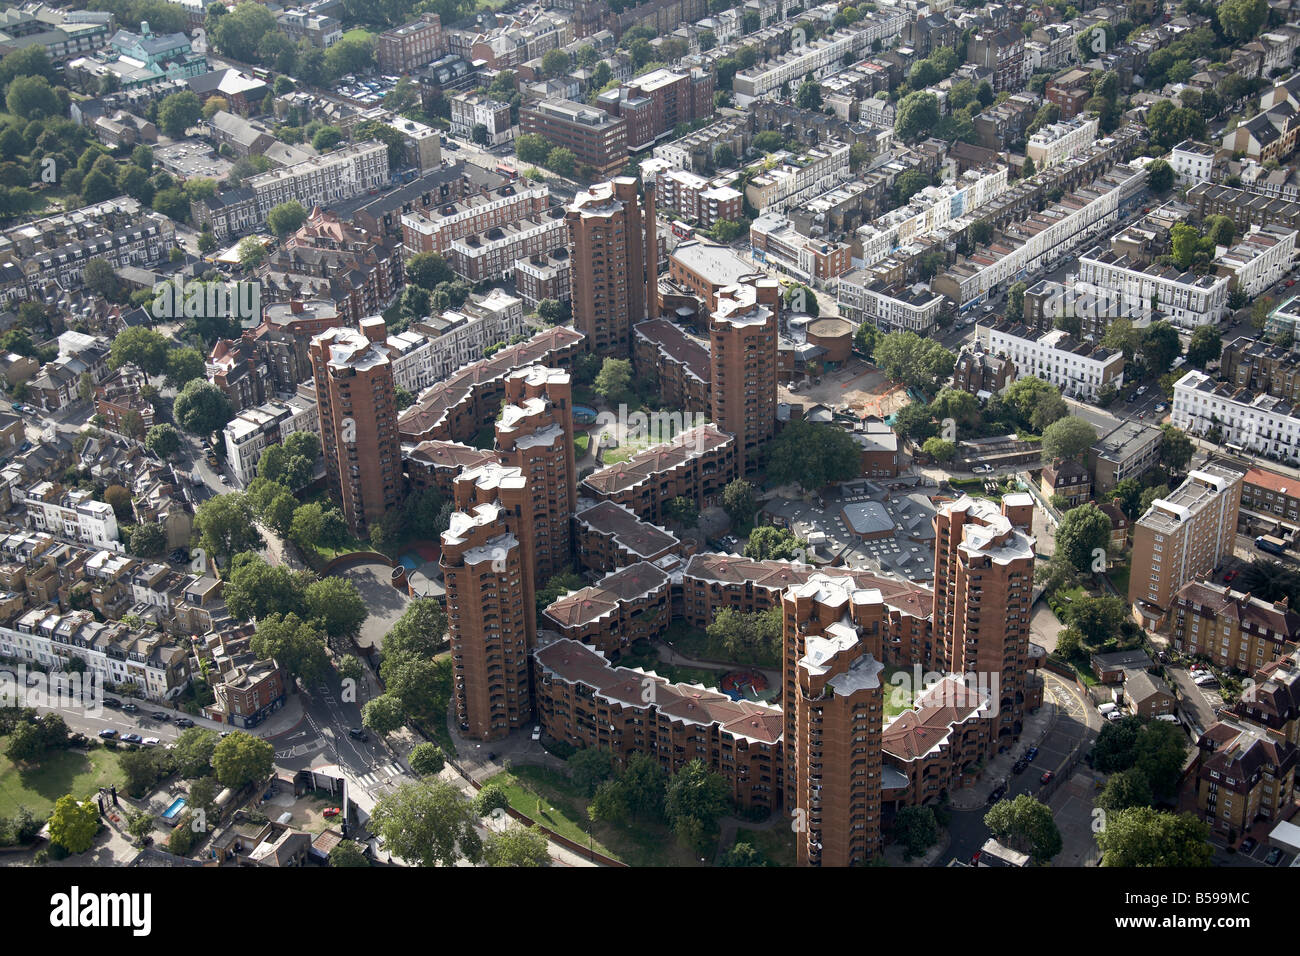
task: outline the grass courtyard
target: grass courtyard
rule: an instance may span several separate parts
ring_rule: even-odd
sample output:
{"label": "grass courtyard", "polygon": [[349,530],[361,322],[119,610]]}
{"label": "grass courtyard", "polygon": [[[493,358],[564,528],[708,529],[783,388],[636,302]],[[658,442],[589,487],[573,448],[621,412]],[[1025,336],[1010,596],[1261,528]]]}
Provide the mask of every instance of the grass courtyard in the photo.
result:
{"label": "grass courtyard", "polygon": [[69,750],[52,751],[45,756],[38,765],[30,769],[15,765],[3,754],[9,740],[0,736],[0,816],[12,817],[20,806],[25,806],[41,819],[48,815],[59,798],[70,793],[82,800],[96,794],[100,787],[116,786],[122,790],[125,779],[118,765],[117,752],[98,747],[86,753]]}
{"label": "grass courtyard", "polygon": [[[589,842],[587,808],[589,801],[562,773],[544,768],[520,766],[496,775],[484,783],[497,783],[504,790],[512,808],[559,834],[585,846]],[[598,852],[632,866],[701,866],[700,856],[681,844],[667,826],[661,823],[634,820],[620,825],[597,822],[591,823],[591,845]],[[716,848],[712,846],[703,853],[705,860],[711,862]]]}

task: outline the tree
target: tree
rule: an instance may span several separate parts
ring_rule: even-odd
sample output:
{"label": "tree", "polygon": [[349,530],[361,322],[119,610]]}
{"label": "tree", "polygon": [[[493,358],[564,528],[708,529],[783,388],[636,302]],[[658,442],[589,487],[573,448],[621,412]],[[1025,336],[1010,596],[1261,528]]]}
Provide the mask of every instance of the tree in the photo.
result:
{"label": "tree", "polygon": [[903,846],[908,858],[923,854],[930,847],[938,842],[940,835],[939,826],[932,809],[926,806],[901,807],[894,816],[894,836]]}
{"label": "tree", "polygon": [[1164,193],[1172,187],[1174,179],[1174,171],[1166,160],[1156,160],[1147,166],[1148,174],[1148,184],[1152,191],[1159,193]]}
{"label": "tree", "polygon": [[1044,461],[1054,461],[1070,459],[1079,460],[1085,457],[1098,438],[1097,431],[1092,424],[1081,418],[1070,416],[1055,421],[1044,430],[1041,444]]}
{"label": "tree", "polygon": [[734,479],[724,488],[723,499],[723,507],[735,528],[747,528],[751,525],[758,507],[757,499],[753,485],[743,479]]}
{"label": "tree", "polygon": [[712,832],[718,819],[727,811],[729,787],[725,779],[719,774],[710,770],[700,758],[695,758],[685,765],[668,783],[664,801],[665,816],[679,838],[688,845],[697,846]]}
{"label": "tree", "polygon": [[985,816],[984,821],[996,839],[1013,849],[1028,853],[1036,863],[1045,863],[1059,853],[1063,845],[1059,830],[1048,807],[1028,794],[1021,794],[1013,800],[1001,800]]}
{"label": "tree", "polygon": [[134,556],[140,558],[150,558],[162,555],[166,549],[168,541],[166,533],[161,526],[155,523],[144,523],[132,526],[128,538],[128,551]]}
{"label": "tree", "polygon": [[585,795],[591,797],[602,783],[609,779],[613,771],[613,762],[609,752],[595,747],[590,747],[576,750],[568,759],[569,775],[574,785]]}
{"label": "tree", "polygon": [[326,152],[332,149],[342,141],[344,135],[341,129],[335,126],[329,125],[320,128],[314,135],[312,139],[312,147],[319,152]]}
{"label": "tree", "polygon": [[593,384],[594,391],[613,406],[625,402],[632,391],[632,368],[629,360],[606,357],[603,362]]}
{"label": "tree", "polygon": [[516,155],[521,162],[532,165],[540,165],[544,164],[551,149],[549,142],[542,136],[538,134],[521,134],[516,139]]}
{"label": "tree", "polygon": [[371,827],[383,837],[389,851],[419,866],[452,866],[462,857],[477,863],[481,855],[481,845],[474,828],[477,819],[471,806],[456,787],[437,780],[426,780],[406,785],[379,799],[371,816]]}
{"label": "tree", "polygon": [[1153,323],[1142,333],[1141,350],[1147,369],[1162,370],[1170,368],[1175,359],[1181,354],[1182,349],[1177,330],[1167,321],[1158,321]]}
{"label": "tree", "polygon": [[97,809],[93,801],[80,802],[70,795],[65,795],[57,800],[48,824],[50,841],[72,854],[78,854],[90,849],[100,825]]}
{"label": "tree", "polygon": [[172,752],[178,773],[185,779],[194,780],[209,776],[213,771],[212,760],[216,747],[221,739],[215,731],[199,727],[187,728],[177,739]]}
{"label": "tree", "polygon": [[267,225],[278,238],[283,239],[297,231],[307,219],[308,211],[296,200],[291,200],[274,206],[267,214]]}
{"label": "tree", "polygon": [[745,548],[745,556],[758,560],[794,560],[807,545],[790,530],[768,525],[755,529],[750,535]]}
{"label": "tree", "polygon": [[130,326],[115,337],[110,347],[109,366],[115,370],[128,363],[133,364],[147,375],[154,376],[163,374],[167,369],[169,347],[167,337],[158,332],[145,326]]}
{"label": "tree", "polygon": [[634,754],[629,759],[618,781],[625,795],[629,811],[634,819],[640,817],[658,818],[662,815],[667,779],[667,775],[655,757],[647,754]]}
{"label": "tree", "polygon": [[942,439],[936,436],[926,439],[922,446],[922,452],[937,462],[944,463],[951,461],[956,455],[957,447],[953,442]]}
{"label": "tree", "polygon": [[1065,513],[1057,530],[1055,541],[1056,553],[1062,556],[1077,572],[1090,573],[1096,570],[1095,560],[1099,551],[1104,557],[1110,539],[1111,529],[1111,519],[1093,503],[1087,502]]}
{"label": "tree", "polygon": [[233,408],[227,395],[215,385],[202,379],[195,379],[186,384],[181,390],[174,402],[173,411],[177,423],[186,431],[204,438],[225,426],[234,416]]}
{"label": "tree", "polygon": [[475,123],[471,129],[471,139],[476,145],[487,146],[489,142],[489,131],[486,125],[481,123]]}
{"label": "tree", "polygon": [[1222,340],[1219,331],[1212,326],[1200,326],[1193,333],[1185,356],[1188,364],[1198,368],[1205,368],[1210,363],[1218,360],[1222,353]]}
{"label": "tree", "polygon": [[371,863],[357,841],[351,840],[342,840],[331,849],[328,860],[328,866],[335,868],[354,868],[369,867]]}
{"label": "tree", "polygon": [[1145,774],[1137,768],[1130,769],[1111,775],[1101,794],[1096,798],[1095,805],[1108,813],[1113,813],[1134,807],[1148,807],[1155,800]]}
{"label": "tree", "polygon": [[808,490],[818,490],[833,482],[846,481],[861,473],[861,453],[858,445],[848,433],[837,426],[801,421],[790,422],[770,444],[766,475],[773,486],[797,483]]}
{"label": "tree", "polygon": [[566,304],[554,299],[543,299],[538,303],[537,310],[539,317],[546,323],[553,326],[566,322],[571,316],[571,310]]}
{"label": "tree", "polygon": [[513,825],[502,831],[490,835],[484,848],[484,861],[491,867],[540,867],[549,864],[548,844],[539,829]]}
{"label": "tree", "polygon": [[352,580],[340,577],[330,576],[310,583],[305,590],[305,601],[310,618],[321,624],[327,634],[332,637],[342,637],[356,634],[368,615],[368,609],[356,585]]}
{"label": "tree", "polygon": [[1146,723],[1138,733],[1134,747],[1134,766],[1143,771],[1156,798],[1163,800],[1172,800],[1176,794],[1188,746],[1183,730],[1177,723],[1153,720]]}
{"label": "tree", "polygon": [[1028,288],[1025,282],[1017,282],[1011,286],[1008,295],[1006,315],[1009,320],[1018,322],[1023,319],[1023,307],[1024,295]]}
{"label": "tree", "polygon": [[408,762],[413,772],[422,777],[437,775],[445,767],[445,759],[441,748],[434,744],[426,742],[418,745],[408,754]]}
{"label": "tree", "polygon": [[914,169],[908,169],[899,175],[894,184],[894,194],[897,205],[901,206],[907,204],[912,197],[930,184],[929,178],[923,173]]}
{"label": "tree", "polygon": [[405,725],[406,715],[400,699],[394,693],[386,693],[369,701],[362,709],[362,721],[364,726],[373,730],[380,735],[385,736],[398,730]]}
{"label": "tree", "polygon": [[177,389],[182,388],[191,381],[203,378],[205,374],[205,363],[203,355],[197,348],[188,346],[169,350],[166,363],[166,384]]}
{"label": "tree", "polygon": [[24,721],[16,724],[10,733],[5,753],[14,764],[37,764],[47,751],[44,736],[36,722]]}
{"label": "tree", "polygon": [[553,148],[548,152],[544,165],[553,172],[564,177],[572,177],[576,161],[576,155],[566,147],[559,146]]}
{"label": "tree", "polygon": [[244,495],[236,492],[216,496],[201,503],[196,510],[193,522],[199,537],[199,543],[208,554],[228,558],[242,551],[255,550],[263,546],[264,542],[254,523],[252,511]]}
{"label": "tree", "polygon": [[223,594],[227,609],[235,620],[242,621],[266,618],[276,612],[306,615],[305,591],[310,572],[295,572],[285,565],[268,563],[255,553],[243,553],[236,556],[230,565]]}
{"label": "tree", "polygon": [[1161,461],[1172,473],[1182,473],[1189,464],[1195,450],[1192,440],[1180,429],[1170,424],[1163,424],[1161,428],[1162,434],[1160,446],[1160,455]]}
{"label": "tree", "polygon": [[509,809],[510,804],[507,794],[499,784],[490,783],[483,786],[476,795],[473,802],[474,812],[480,817],[486,817],[497,811],[503,811]]}
{"label": "tree", "polygon": [[[83,278],[86,285],[89,289],[105,299],[113,300],[119,297],[120,284],[115,268],[102,258],[96,257],[87,261],[84,270]],[[109,194],[116,192],[110,181],[108,189]],[[103,201],[104,196],[92,201]]]}
{"label": "tree", "polygon": [[171,138],[179,139],[184,137],[187,130],[198,122],[202,115],[202,104],[196,94],[190,89],[168,95],[160,102],[157,114],[159,128]]}
{"label": "tree", "polygon": [[255,268],[264,261],[266,254],[265,246],[260,239],[255,236],[248,236],[241,240],[237,248],[239,262],[242,267],[250,270]]}
{"label": "tree", "polygon": [[1111,596],[1090,597],[1086,596],[1079,598],[1070,604],[1065,616],[1070,626],[1080,634],[1081,638],[1094,648],[1099,646],[1109,639],[1116,636],[1128,615],[1128,604],[1120,598]]}
{"label": "tree", "polygon": [[880,367],[890,379],[911,387],[932,387],[952,374],[956,359],[955,355],[936,341],[923,338],[910,330],[883,335],[877,340],[873,357],[876,365]]}
{"label": "tree", "polygon": [[133,513],[132,493],[123,486],[115,484],[107,487],[104,492],[104,501],[111,506],[120,521],[126,521],[130,519]]}
{"label": "tree", "polygon": [[256,60],[259,43],[265,35],[278,32],[278,27],[273,16],[262,5],[251,2],[242,2],[217,20],[209,32],[211,40],[219,51],[236,59],[248,62]]}
{"label": "tree", "polygon": [[796,97],[796,104],[798,108],[808,110],[820,110],[822,106],[822,92],[819,84],[809,79],[805,79],[798,90]]}
{"label": "tree", "polygon": [[144,444],[147,450],[158,458],[165,459],[176,453],[180,449],[181,443],[179,434],[173,426],[164,423],[150,427],[146,435]]}
{"label": "tree", "polygon": [[938,123],[940,117],[937,97],[931,93],[918,91],[906,95],[899,101],[895,114],[895,134],[904,140],[913,141],[927,137]]}
{"label": "tree", "polygon": [[1267,0],[1224,0],[1214,6],[1214,13],[1223,32],[1228,38],[1239,43],[1247,42],[1254,38],[1268,20],[1269,10]]}
{"label": "tree", "polygon": [[9,84],[6,96],[7,111],[26,120],[35,120],[58,116],[61,112],[58,96],[44,77],[36,76],[15,77]]}
{"label": "tree", "polygon": [[1209,841],[1210,826],[1189,813],[1175,814],[1156,810],[1150,807],[1133,807],[1106,814],[1105,826],[1094,836],[1102,853],[1102,867],[1208,867],[1211,863],[1214,848]]}
{"label": "tree", "polygon": [[417,253],[405,262],[405,274],[407,282],[431,291],[435,289],[442,283],[453,281],[455,274],[442,256],[437,253]]}
{"label": "tree", "polygon": [[273,659],[292,676],[299,677],[306,683],[311,683],[328,673],[329,662],[323,629],[313,620],[304,620],[294,613],[282,614],[274,613],[258,621],[250,645],[255,654],[262,659]]}
{"label": "tree", "polygon": [[549,51],[542,57],[541,65],[543,73],[552,77],[559,77],[568,73],[571,68],[571,62],[569,54],[563,49],[556,48]]}
{"label": "tree", "polygon": [[267,741],[240,731],[232,731],[229,736],[219,740],[213,751],[212,764],[217,779],[224,787],[238,789],[249,784],[264,780],[271,774],[274,758],[274,746]]}
{"label": "tree", "polygon": [[144,839],[156,829],[156,821],[153,815],[144,810],[130,810],[126,816],[126,828],[138,845],[143,845]]}

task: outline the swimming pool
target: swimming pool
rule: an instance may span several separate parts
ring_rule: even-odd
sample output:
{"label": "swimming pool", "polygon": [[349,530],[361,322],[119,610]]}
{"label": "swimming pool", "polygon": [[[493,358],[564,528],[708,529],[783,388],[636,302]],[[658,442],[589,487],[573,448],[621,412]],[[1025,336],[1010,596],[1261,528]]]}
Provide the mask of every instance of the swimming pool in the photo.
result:
{"label": "swimming pool", "polygon": [[420,556],[412,553],[407,553],[400,556],[398,560],[400,565],[405,568],[408,572],[416,570],[426,562]]}
{"label": "swimming pool", "polygon": [[186,805],[186,799],[183,797],[178,797],[169,805],[162,815],[163,821],[172,822],[179,815]]}
{"label": "swimming pool", "polygon": [[584,425],[592,424],[597,420],[598,414],[596,410],[586,406],[578,405],[574,405],[572,411],[575,424]]}

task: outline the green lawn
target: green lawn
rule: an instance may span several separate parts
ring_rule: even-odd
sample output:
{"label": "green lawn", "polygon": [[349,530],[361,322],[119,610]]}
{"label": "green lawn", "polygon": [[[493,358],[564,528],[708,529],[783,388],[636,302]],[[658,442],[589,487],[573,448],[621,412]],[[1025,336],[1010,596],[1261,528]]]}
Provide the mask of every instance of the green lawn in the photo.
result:
{"label": "green lawn", "polygon": [[752,654],[746,653],[733,657],[708,636],[705,630],[689,626],[679,621],[673,623],[665,632],[664,641],[672,645],[673,649],[683,655],[694,659],[733,663],[740,667],[781,668],[781,660],[778,654],[772,653]]}
{"label": "green lawn", "polygon": [[[559,772],[543,768],[520,766],[496,775],[484,783],[496,783],[503,787],[512,808],[554,831],[582,845],[588,845],[587,816],[588,799],[573,787],[568,778]],[[596,851],[632,866],[700,866],[700,857],[680,843],[667,827],[659,823],[631,821],[620,826],[599,822],[592,823],[591,842]],[[712,859],[716,848],[712,847],[702,854],[707,861]]]}
{"label": "green lawn", "polygon": [[1108,572],[1108,576],[1114,588],[1118,591],[1121,596],[1127,596],[1131,572],[1131,557]]}
{"label": "green lawn", "polygon": [[578,432],[575,436],[574,442],[575,446],[575,459],[580,460],[587,455],[590,442],[590,435],[586,432]]}
{"label": "green lawn", "polygon": [[759,851],[769,866],[792,867],[796,865],[796,857],[793,833],[789,827],[778,826],[770,829],[760,830],[741,830],[737,832],[736,843],[747,843]]}
{"label": "green lawn", "polygon": [[68,750],[52,751],[35,768],[25,769],[14,765],[3,753],[8,738],[0,738],[0,816],[12,817],[20,806],[25,806],[38,817],[48,816],[59,798],[70,793],[82,800],[94,795],[100,786],[124,787],[125,777],[117,765],[117,752],[98,747],[87,754]]}
{"label": "green lawn", "polygon": [[[884,689],[883,698],[884,720],[886,724],[905,711],[911,708],[914,699],[915,689],[911,686],[913,682],[913,671],[909,668],[887,667],[882,675]],[[900,672],[908,676],[907,681],[899,684],[890,683],[894,675]]]}

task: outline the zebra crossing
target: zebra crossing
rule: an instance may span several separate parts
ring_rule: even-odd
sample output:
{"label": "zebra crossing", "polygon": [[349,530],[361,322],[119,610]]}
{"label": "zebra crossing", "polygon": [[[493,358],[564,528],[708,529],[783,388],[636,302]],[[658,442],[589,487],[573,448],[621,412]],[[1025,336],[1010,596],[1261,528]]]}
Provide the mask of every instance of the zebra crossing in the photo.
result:
{"label": "zebra crossing", "polygon": [[355,779],[365,787],[368,788],[386,783],[393,778],[402,776],[406,772],[399,764],[391,763],[386,765],[381,765],[374,768],[372,772],[356,775]]}

